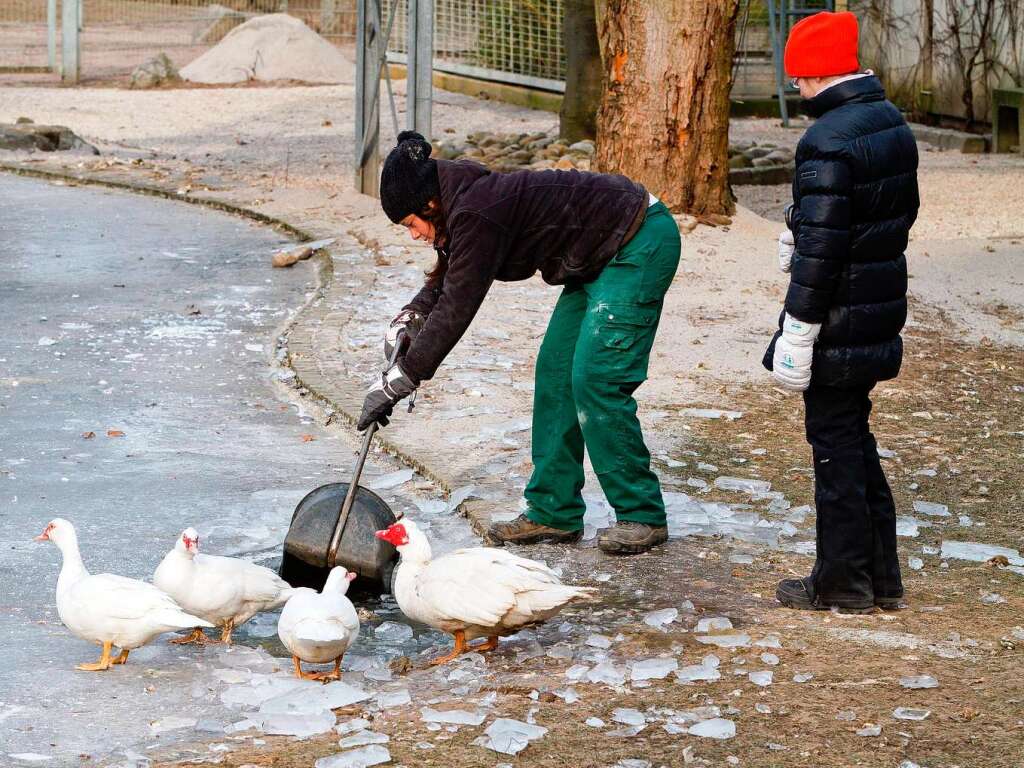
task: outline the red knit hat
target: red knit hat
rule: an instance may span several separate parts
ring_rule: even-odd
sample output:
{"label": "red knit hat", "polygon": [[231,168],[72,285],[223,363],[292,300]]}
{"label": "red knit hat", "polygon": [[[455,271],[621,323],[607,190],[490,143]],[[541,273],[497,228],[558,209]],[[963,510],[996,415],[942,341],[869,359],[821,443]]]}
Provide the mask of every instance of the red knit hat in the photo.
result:
{"label": "red knit hat", "polygon": [[852,12],[821,12],[803,19],[793,26],[785,47],[784,64],[788,77],[820,77],[849,74],[859,71],[858,50],[858,20]]}

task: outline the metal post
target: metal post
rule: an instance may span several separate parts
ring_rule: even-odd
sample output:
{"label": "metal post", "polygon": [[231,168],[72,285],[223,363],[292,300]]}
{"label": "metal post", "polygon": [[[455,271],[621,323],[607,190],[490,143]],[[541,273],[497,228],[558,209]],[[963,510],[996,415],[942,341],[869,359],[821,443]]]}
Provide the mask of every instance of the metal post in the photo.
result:
{"label": "metal post", "polygon": [[408,0],[407,77],[407,95],[406,99],[407,119],[407,127],[420,133],[429,140],[432,133],[432,71],[433,49],[434,0]]}
{"label": "metal post", "polygon": [[57,52],[56,48],[57,32],[57,0],[48,0],[47,5],[47,37],[48,59],[48,67],[53,72],[58,74]]}
{"label": "metal post", "polygon": [[357,0],[355,132],[355,186],[358,191],[379,198],[379,172],[380,168],[379,147],[379,86],[380,70],[378,65],[385,43],[380,37],[380,0]]}
{"label": "metal post", "polygon": [[[777,13],[776,0],[769,0],[768,4],[770,37],[772,45],[773,58],[776,70],[776,89],[779,102],[780,114],[783,126],[789,127],[788,108],[785,91],[785,76],[783,65],[782,37],[784,24],[785,10]],[[785,4],[786,0],[781,0]]]}
{"label": "metal post", "polygon": [[64,83],[77,83],[80,75],[80,44],[79,35],[81,15],[80,5],[83,0],[62,0],[62,45],[61,78]]}

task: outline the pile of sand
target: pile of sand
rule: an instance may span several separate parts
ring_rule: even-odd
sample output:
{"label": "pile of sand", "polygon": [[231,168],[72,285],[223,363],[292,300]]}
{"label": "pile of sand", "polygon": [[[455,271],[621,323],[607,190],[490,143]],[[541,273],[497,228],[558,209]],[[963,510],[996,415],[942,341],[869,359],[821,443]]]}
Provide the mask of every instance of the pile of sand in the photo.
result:
{"label": "pile of sand", "polygon": [[286,14],[270,14],[254,18],[230,31],[218,44],[180,70],[180,77],[191,82],[209,84],[225,84],[256,80],[260,81],[293,80],[314,83],[349,83],[354,81],[354,67],[336,48],[309,28],[300,20]]}

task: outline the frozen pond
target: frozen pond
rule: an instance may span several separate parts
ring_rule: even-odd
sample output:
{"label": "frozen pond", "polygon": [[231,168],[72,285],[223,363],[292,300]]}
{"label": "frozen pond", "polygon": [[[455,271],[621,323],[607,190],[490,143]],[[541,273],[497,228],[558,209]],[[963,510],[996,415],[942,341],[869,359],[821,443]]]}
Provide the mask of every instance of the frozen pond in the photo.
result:
{"label": "frozen pond", "polygon": [[[295,503],[314,486],[349,476],[356,443],[339,428],[322,429],[304,409],[288,399],[275,363],[276,334],[316,284],[312,263],[288,270],[270,270],[269,253],[288,242],[277,233],[239,219],[172,202],[95,189],[70,189],[32,180],[0,177],[0,323],[5,331],[0,339],[0,516],[0,572],[3,584],[0,636],[6,662],[0,670],[0,764],[21,764],[11,755],[49,755],[40,765],[79,764],[82,753],[102,764],[132,763],[132,754],[174,738],[192,738],[240,719],[219,700],[231,677],[223,649],[169,646],[163,638],[131,655],[128,665],[103,673],[77,672],[74,665],[98,658],[98,648],[74,637],[59,623],[53,600],[61,558],[55,547],[31,541],[53,516],[65,516],[77,525],[84,560],[90,570],[147,579],[185,526],[197,527],[207,553],[244,554],[274,567]],[[470,540],[464,522],[452,519],[438,500],[410,495],[415,481],[400,475],[398,485],[379,492],[395,507],[423,517],[420,507],[434,513],[428,527],[444,549]],[[284,655],[275,635],[276,616],[264,616],[235,633],[241,647],[263,645],[275,656]],[[398,468],[369,466],[367,483]],[[372,645],[361,643],[353,653],[367,654]],[[391,651],[418,647],[415,638]]]}

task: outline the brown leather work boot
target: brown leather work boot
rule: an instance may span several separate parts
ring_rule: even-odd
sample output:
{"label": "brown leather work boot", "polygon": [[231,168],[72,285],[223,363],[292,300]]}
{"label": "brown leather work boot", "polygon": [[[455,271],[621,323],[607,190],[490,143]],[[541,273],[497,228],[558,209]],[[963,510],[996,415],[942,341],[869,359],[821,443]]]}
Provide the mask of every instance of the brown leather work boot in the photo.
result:
{"label": "brown leather work boot", "polygon": [[617,523],[603,532],[599,538],[599,547],[604,553],[623,555],[639,554],[667,541],[668,537],[667,526],[653,526],[641,523],[625,521]]}
{"label": "brown leather work boot", "polygon": [[543,542],[568,543],[574,543],[580,540],[582,536],[582,530],[568,531],[538,524],[530,520],[524,514],[511,521],[492,524],[487,533],[488,543],[498,546],[508,543],[525,545]]}

